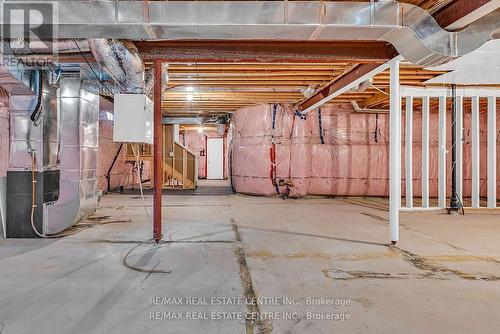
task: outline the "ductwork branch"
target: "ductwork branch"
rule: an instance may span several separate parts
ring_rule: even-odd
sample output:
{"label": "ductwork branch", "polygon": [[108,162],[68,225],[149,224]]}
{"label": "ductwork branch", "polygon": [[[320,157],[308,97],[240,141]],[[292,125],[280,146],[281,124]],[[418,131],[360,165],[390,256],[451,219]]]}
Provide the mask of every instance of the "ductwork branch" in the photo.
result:
{"label": "ductwork branch", "polygon": [[124,40],[108,39],[92,39],[88,40],[89,46],[92,53],[97,62],[119,85],[122,93],[127,93],[140,94],[145,93],[145,71],[143,62],[136,47],[132,42]]}

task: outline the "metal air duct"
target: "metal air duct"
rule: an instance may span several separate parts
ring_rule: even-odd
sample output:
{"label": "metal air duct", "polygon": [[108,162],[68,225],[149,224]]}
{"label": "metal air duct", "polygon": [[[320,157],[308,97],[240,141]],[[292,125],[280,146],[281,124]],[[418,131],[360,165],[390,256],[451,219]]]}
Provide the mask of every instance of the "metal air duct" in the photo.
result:
{"label": "metal air duct", "polygon": [[119,85],[123,93],[133,93],[137,94],[144,93],[145,87],[145,74],[144,65],[137,49],[132,42],[124,40],[107,39],[103,38],[101,39],[93,39],[89,40],[90,49],[97,62]]}
{"label": "metal air duct", "polygon": [[98,157],[99,121],[99,102],[98,87],[93,84],[82,70],[77,72],[61,73],[59,99],[61,122],[60,165],[61,171],[59,187],[59,198],[54,202],[45,202],[43,208],[43,230],[45,234],[52,234],[57,233],[77,223],[82,219],[93,213],[97,205],[98,193],[97,165]]}
{"label": "metal air duct", "polygon": [[[490,39],[494,37],[500,21],[500,8],[492,11],[460,31],[449,32],[441,28],[430,14],[422,8],[408,3],[388,2],[258,1],[143,1],[76,0],[58,2],[57,18],[52,21],[58,25],[58,38],[104,38],[142,40],[218,40],[372,40],[391,42],[402,56],[413,63],[421,65],[437,65],[471,52]],[[13,38],[22,36],[9,36]]]}
{"label": "metal air duct", "polygon": [[85,52],[91,51],[87,39],[74,40],[76,39],[66,39],[42,41],[32,41],[26,42],[22,37],[8,41],[3,41],[4,45],[7,49],[12,51],[12,54],[18,56],[36,54],[57,54]]}

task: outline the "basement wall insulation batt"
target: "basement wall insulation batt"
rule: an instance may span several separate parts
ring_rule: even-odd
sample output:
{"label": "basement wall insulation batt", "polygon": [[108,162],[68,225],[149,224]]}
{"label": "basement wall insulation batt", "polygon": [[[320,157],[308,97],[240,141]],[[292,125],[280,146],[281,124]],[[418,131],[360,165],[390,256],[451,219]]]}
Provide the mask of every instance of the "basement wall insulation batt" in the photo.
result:
{"label": "basement wall insulation batt", "polygon": [[[277,111],[275,130],[272,129],[272,104],[262,104],[238,109],[232,117],[233,138],[232,147],[232,177],[235,190],[240,193],[269,196],[277,195],[270,176],[271,163],[270,154],[273,136],[276,147],[276,178],[291,183],[288,190],[286,186],[279,186],[280,193],[295,197],[310,195],[366,196],[388,196],[389,188],[389,142],[388,113],[358,113],[348,104],[330,105],[321,108],[321,116],[324,144],[321,144],[319,129],[317,110],[311,111],[304,120],[295,115],[291,106],[280,106]],[[413,127],[413,172],[414,196],[421,197],[421,147],[422,129],[421,114],[418,109],[414,112]],[[430,196],[437,197],[438,181],[437,168],[439,148],[437,135],[438,119],[437,112],[430,112],[430,141],[429,145],[430,161]],[[463,133],[464,163],[464,197],[469,197],[471,193],[471,112],[470,108],[464,108],[464,129]],[[480,156],[481,196],[486,196],[486,165],[487,117],[485,108],[480,109]],[[451,170],[451,135],[447,139],[447,170]],[[451,173],[447,173],[448,197],[451,193]],[[451,113],[447,112],[447,128],[451,128]],[[500,155],[499,137],[497,133],[497,155]],[[497,194],[500,194],[500,180],[497,180]],[[402,153],[404,150],[404,133],[402,133]],[[500,129],[500,119],[497,119],[497,129]],[[404,160],[402,156],[402,171],[404,171]],[[406,188],[402,186],[402,196]],[[402,185],[406,181],[403,176]],[[404,117],[402,128],[404,132]]]}

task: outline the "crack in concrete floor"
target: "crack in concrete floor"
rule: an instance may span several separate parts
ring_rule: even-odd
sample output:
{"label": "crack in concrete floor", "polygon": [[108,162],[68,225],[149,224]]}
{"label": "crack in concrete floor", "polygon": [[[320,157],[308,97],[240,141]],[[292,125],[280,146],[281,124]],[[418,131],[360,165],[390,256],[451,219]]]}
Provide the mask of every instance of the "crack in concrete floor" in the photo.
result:
{"label": "crack in concrete floor", "polygon": [[[234,253],[238,262],[240,270],[240,278],[243,289],[244,295],[247,300],[256,300],[256,295],[250,272],[246,260],[246,252],[236,220],[232,218],[230,219],[235,239],[238,244],[234,248]],[[248,312],[257,316],[257,320],[251,320],[246,317],[246,322],[245,320],[247,334],[268,334],[272,332],[272,324],[267,320],[263,320],[261,316],[261,311],[258,303],[247,303],[247,310]]]}

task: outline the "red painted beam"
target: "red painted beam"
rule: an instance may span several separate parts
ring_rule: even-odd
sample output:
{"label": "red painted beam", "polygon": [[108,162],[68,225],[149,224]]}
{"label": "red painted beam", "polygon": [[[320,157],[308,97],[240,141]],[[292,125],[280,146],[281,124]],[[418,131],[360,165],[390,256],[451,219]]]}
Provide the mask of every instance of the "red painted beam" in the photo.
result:
{"label": "red painted beam", "polygon": [[157,244],[162,238],[162,201],[163,179],[163,139],[162,116],[162,61],[155,61],[154,64],[154,147],[153,145],[154,153],[153,161],[154,181],[153,215],[153,237]]}
{"label": "red painted beam", "polygon": [[179,40],[175,41],[133,41],[145,61],[161,60],[171,63],[195,62],[202,63],[320,63],[353,62],[366,63],[371,62],[382,63],[396,56],[397,52],[392,45],[386,42],[376,41],[289,41],[235,40]]}
{"label": "red painted beam", "polygon": [[334,81],[321,89],[312,96],[298,105],[299,110],[304,110],[315,104],[348,84],[355,80],[376,69],[376,68],[380,66],[379,64],[368,63],[370,64],[359,64],[357,65],[349,71],[339,77]]}
{"label": "red painted beam", "polygon": [[489,3],[491,0],[455,0],[441,8],[435,13],[433,15],[439,25],[444,28],[448,26],[461,19],[472,12]]}

